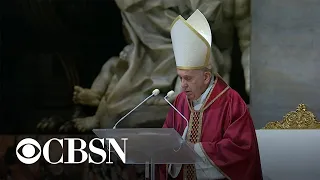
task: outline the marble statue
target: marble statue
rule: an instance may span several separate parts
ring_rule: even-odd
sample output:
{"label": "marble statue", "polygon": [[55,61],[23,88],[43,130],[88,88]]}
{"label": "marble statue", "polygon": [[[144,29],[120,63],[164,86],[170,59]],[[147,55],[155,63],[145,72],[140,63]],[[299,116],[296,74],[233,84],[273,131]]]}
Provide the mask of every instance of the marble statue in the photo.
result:
{"label": "marble statue", "polygon": [[[74,102],[78,104],[97,106],[98,108],[94,116],[73,119],[78,130],[83,131],[90,130],[97,127],[104,128],[109,128],[113,126],[118,115],[131,109],[151,93],[154,88],[158,88],[161,92],[165,93],[174,88],[176,93],[180,92],[179,80],[177,78],[170,36],[170,26],[174,19],[180,14],[187,17],[198,8],[204,14],[210,23],[213,37],[212,55],[211,59],[216,71],[228,82],[231,65],[231,54],[235,30],[240,40],[240,45],[242,53],[242,62],[245,74],[246,86],[246,90],[249,91],[250,83],[249,79],[250,25],[251,21],[250,16],[250,0],[160,0],[156,1],[144,0],[115,0],[122,13],[123,24],[128,41],[128,45],[123,50],[118,57],[113,57],[104,64],[99,75],[95,79],[90,89],[83,88],[78,86],[74,87]],[[160,97],[151,98],[147,103],[149,105],[166,105],[166,102]]]}

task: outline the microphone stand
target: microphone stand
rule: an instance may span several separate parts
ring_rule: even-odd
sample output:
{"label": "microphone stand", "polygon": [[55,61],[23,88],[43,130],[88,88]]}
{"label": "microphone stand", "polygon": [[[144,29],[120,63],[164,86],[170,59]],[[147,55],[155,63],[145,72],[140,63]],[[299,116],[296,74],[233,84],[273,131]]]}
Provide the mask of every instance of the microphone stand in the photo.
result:
{"label": "microphone stand", "polygon": [[185,141],[188,129],[188,123],[189,123],[186,117],[183,115],[182,114],[179,110],[174,107],[175,106],[171,104],[167,98],[174,93],[172,92],[174,91],[170,91],[164,98],[165,101],[179,114],[186,122],[186,128],[184,130],[182,137],[183,140]]}
{"label": "microphone stand", "polygon": [[[117,125],[123,120],[130,114],[134,111],[149,99],[154,96],[156,96],[160,93],[159,89],[155,89],[155,91],[154,89],[151,95],[150,95],[141,102],[135,107],[131,110],[125,115],[120,119],[117,122],[113,127],[112,129],[116,129]],[[148,172],[147,170],[149,169],[149,165],[147,164],[145,165],[146,171],[144,172]],[[106,148],[111,152],[110,149],[111,148],[107,146]],[[148,176],[150,175],[148,174],[146,174],[146,179],[147,177]]]}
{"label": "microphone stand", "polygon": [[134,111],[149,99],[154,96],[157,96],[158,95],[160,91],[157,89],[155,89],[152,93],[151,95],[150,95],[141,102],[135,107],[124,116],[119,120],[118,121],[113,127],[112,129],[116,129],[116,126],[124,119],[130,114]]}

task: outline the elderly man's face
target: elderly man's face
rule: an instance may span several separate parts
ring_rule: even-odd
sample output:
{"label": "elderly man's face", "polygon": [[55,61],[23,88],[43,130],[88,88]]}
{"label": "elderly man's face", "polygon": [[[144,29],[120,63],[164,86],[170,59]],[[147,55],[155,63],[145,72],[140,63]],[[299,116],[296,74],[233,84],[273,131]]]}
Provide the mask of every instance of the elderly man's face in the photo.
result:
{"label": "elderly man's face", "polygon": [[209,84],[211,79],[211,75],[209,72],[205,72],[201,70],[182,70],[178,69],[177,72],[178,76],[180,77],[182,90],[186,92],[188,99],[192,101],[198,99],[204,91],[205,91]]}

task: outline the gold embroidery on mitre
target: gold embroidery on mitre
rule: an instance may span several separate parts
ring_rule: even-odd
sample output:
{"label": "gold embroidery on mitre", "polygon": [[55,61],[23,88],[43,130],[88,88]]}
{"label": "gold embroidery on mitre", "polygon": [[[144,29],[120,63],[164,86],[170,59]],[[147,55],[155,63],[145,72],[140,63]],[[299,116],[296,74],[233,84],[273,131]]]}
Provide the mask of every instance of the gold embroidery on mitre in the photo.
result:
{"label": "gold embroidery on mitre", "polygon": [[180,15],[173,21],[172,25],[171,23],[171,28],[169,29],[173,29],[172,28],[178,20],[180,20],[194,33],[200,38],[198,39],[201,39],[207,47],[208,50],[209,48],[209,53],[211,48],[211,47],[207,40],[193,27]]}
{"label": "gold embroidery on mitre", "polygon": [[305,104],[299,104],[296,110],[297,111],[292,111],[288,113],[284,116],[283,120],[279,121],[271,122],[267,123],[265,127],[262,128],[264,129],[320,129],[320,122],[318,121],[317,121],[316,117],[312,112],[307,110],[307,108]]}
{"label": "gold embroidery on mitre", "polygon": [[179,19],[180,20],[196,35],[204,44],[205,44],[207,48],[207,52],[205,57],[205,61],[203,65],[201,66],[177,66],[177,69],[186,70],[192,70],[201,69],[207,67],[209,65],[211,53],[211,47],[207,40],[193,27],[180,15],[173,21],[173,22],[170,27],[170,31]]}

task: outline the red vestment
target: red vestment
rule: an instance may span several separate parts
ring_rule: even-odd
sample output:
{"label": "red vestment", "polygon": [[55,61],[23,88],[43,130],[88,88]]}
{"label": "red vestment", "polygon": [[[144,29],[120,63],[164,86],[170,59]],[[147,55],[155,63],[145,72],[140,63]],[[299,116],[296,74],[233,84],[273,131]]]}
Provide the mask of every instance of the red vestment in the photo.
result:
{"label": "red vestment", "polygon": [[[199,128],[200,132],[199,142],[205,155],[211,160],[211,164],[216,167],[227,179],[238,180],[263,180],[258,145],[255,130],[251,116],[245,103],[237,92],[229,87],[219,76],[216,76],[214,85],[209,94],[201,109],[199,110],[201,114],[200,124]],[[164,123],[163,128],[174,128],[181,136],[186,126],[186,121],[177,113],[171,108]],[[189,118],[193,111],[192,105],[188,101],[185,92],[179,94],[175,100],[174,105],[186,118]],[[166,179],[168,175],[166,166],[159,166],[160,173],[156,175],[162,180]],[[176,179],[185,179],[183,173],[183,167]],[[189,129],[191,128],[189,124]]]}

